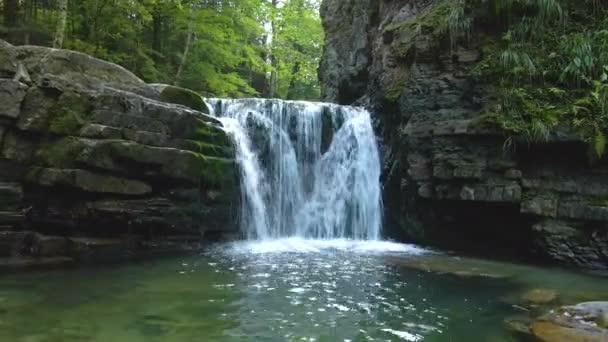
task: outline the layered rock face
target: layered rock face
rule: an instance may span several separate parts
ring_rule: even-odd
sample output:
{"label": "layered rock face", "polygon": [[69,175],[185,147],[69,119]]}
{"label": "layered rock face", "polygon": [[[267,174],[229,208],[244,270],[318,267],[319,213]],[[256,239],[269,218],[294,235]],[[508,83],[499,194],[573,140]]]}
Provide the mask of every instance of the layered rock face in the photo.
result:
{"label": "layered rock face", "polygon": [[199,242],[203,236],[216,236],[235,233],[234,222],[239,190],[232,143],[214,118],[178,103],[200,110],[206,110],[202,99],[183,89],[158,85],[148,85],[123,68],[76,52],[29,46],[15,47],[0,40],[0,258],[20,256],[33,263],[47,261],[52,258],[62,261],[87,258],[101,250],[120,257],[126,257],[154,247],[180,247],[186,242]]}
{"label": "layered rock face", "polygon": [[470,73],[482,56],[481,38],[492,34],[476,27],[467,45],[451,43],[445,32],[444,1],[423,0],[325,0],[321,9],[327,37],[320,73],[325,101],[368,106],[375,114],[377,133],[381,141],[384,162],[383,181],[388,233],[394,237],[491,254],[503,249],[506,253],[547,258],[568,264],[594,268],[608,268],[608,167],[605,161],[589,164],[586,145],[576,137],[556,133],[545,144],[521,144],[507,138],[506,133],[485,125],[482,114],[492,90],[492,85],[479,83]]}

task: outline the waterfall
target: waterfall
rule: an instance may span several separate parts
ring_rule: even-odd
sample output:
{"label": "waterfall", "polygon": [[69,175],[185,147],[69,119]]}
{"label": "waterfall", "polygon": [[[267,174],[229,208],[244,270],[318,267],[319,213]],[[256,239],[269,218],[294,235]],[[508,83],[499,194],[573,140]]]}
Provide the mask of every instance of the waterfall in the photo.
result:
{"label": "waterfall", "polygon": [[207,99],[213,114],[222,122],[227,133],[235,140],[236,156],[241,175],[241,196],[240,225],[249,239],[274,239],[288,237],[323,239],[346,238],[360,240],[378,240],[380,236],[382,206],[379,180],[380,174],[380,165],[377,147],[369,113],[361,108],[321,103],[259,99]]}

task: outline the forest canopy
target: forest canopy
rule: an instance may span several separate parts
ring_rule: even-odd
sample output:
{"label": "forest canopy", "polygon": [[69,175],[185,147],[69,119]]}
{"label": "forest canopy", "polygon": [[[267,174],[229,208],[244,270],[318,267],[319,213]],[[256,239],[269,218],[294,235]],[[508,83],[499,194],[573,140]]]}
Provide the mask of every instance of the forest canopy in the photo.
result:
{"label": "forest canopy", "polygon": [[[169,83],[189,88],[210,96],[254,96],[309,100],[318,100],[320,91],[317,76],[317,67],[321,54],[324,37],[319,12],[319,0],[0,0],[3,13],[0,29],[0,37],[14,44],[30,44],[54,46],[80,51],[122,65],[150,83]],[[58,29],[62,35],[58,38]]]}

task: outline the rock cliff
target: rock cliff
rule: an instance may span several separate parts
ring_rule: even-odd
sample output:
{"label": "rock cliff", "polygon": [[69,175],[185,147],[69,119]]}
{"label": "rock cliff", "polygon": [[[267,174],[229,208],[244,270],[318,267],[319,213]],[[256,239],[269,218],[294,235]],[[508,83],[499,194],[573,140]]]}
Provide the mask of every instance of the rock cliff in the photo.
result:
{"label": "rock cliff", "polygon": [[445,1],[421,0],[324,0],[321,10],[327,37],[320,72],[324,100],[344,104],[354,103],[367,106],[373,111],[383,154],[383,181],[388,233],[394,237],[489,254],[502,250],[512,255],[521,255],[591,268],[608,268],[608,167],[605,160],[589,164],[585,145],[579,137],[555,132],[544,144],[523,143],[508,139],[504,132],[485,123],[482,113],[492,94],[492,84],[485,84],[476,79],[471,71],[482,58],[482,39],[497,39],[482,25],[475,26],[467,42],[454,44],[445,33],[446,22]]}
{"label": "rock cliff", "polygon": [[76,52],[29,46],[12,46],[0,40],[0,257],[5,265],[22,265],[73,261],[101,257],[120,258],[134,256],[146,251],[181,248],[200,242],[202,237],[214,238],[235,232],[234,213],[238,198],[238,181],[234,161],[234,148],[217,120],[201,112],[207,110],[200,96],[176,87],[146,84],[124,68]]}

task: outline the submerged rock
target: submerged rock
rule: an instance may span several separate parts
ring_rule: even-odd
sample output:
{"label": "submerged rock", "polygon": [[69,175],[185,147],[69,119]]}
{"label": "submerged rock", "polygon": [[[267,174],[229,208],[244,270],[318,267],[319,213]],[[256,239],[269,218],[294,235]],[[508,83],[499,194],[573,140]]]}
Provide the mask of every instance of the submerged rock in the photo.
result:
{"label": "submerged rock", "polygon": [[504,323],[505,328],[509,333],[509,334],[515,337],[521,341],[534,341],[534,336],[530,327],[530,319],[527,317],[510,317],[506,319],[505,318]]}
{"label": "submerged rock", "polygon": [[499,279],[510,278],[510,274],[499,272],[494,265],[490,262],[478,259],[462,257],[457,257],[440,254],[431,254],[426,255],[398,258],[390,258],[389,262],[398,266],[438,274],[448,274],[466,278],[471,277],[477,277]]}
{"label": "submerged rock", "polygon": [[533,289],[524,293],[521,297],[522,302],[526,305],[530,305],[537,306],[549,304],[555,302],[558,298],[558,292],[554,290],[550,289],[539,288],[537,289]]}

